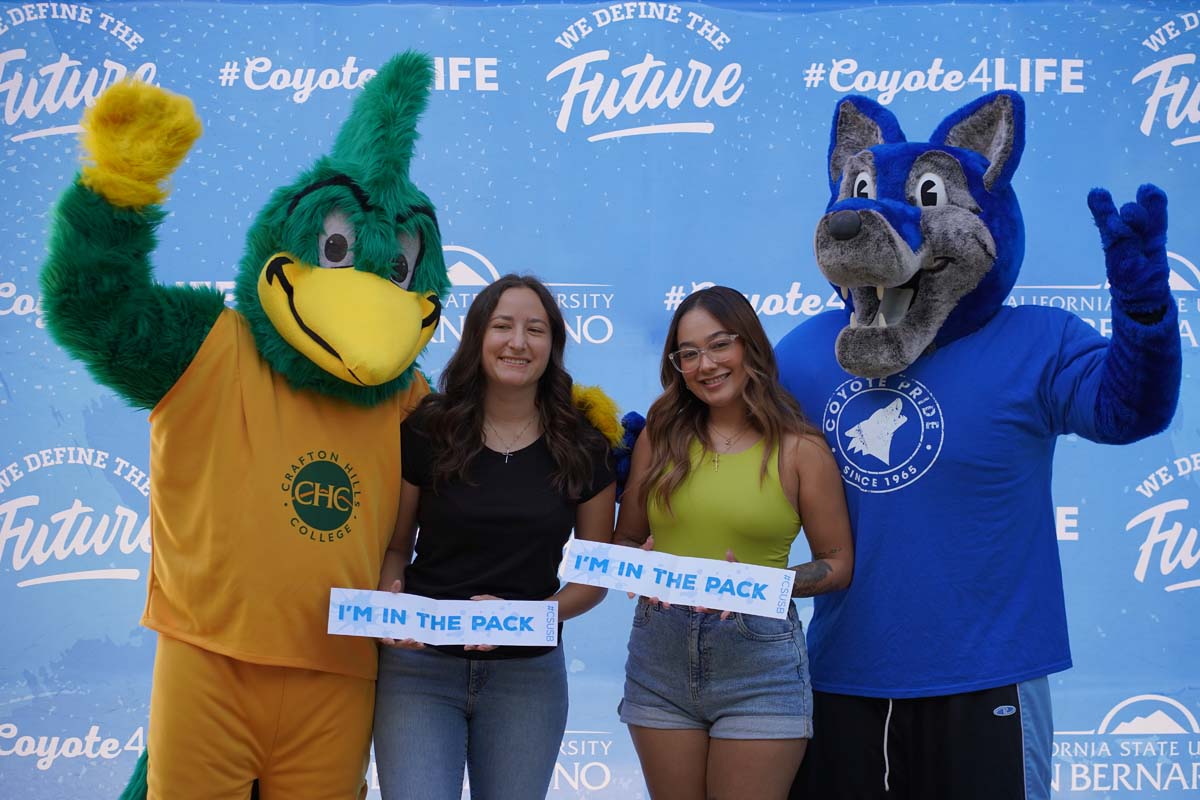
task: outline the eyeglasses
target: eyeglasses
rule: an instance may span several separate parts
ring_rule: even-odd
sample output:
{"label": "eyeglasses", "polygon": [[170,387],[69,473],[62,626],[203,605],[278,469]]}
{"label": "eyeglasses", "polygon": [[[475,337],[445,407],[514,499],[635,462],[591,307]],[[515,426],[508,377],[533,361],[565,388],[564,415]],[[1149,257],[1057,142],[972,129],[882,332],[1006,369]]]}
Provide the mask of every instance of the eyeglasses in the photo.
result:
{"label": "eyeglasses", "polygon": [[738,334],[733,333],[723,335],[710,341],[707,347],[702,348],[688,347],[679,349],[668,354],[668,358],[674,367],[681,373],[692,372],[699,367],[701,356],[707,354],[713,363],[724,363],[732,354]]}

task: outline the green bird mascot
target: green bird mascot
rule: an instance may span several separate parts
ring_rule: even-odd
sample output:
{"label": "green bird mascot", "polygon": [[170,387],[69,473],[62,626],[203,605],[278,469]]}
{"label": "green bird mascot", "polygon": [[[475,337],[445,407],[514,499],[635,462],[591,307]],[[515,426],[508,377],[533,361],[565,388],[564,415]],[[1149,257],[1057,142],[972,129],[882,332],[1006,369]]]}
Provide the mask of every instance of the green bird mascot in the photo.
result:
{"label": "green bird mascot", "polygon": [[155,284],[150,264],[166,181],[201,132],[190,101],[147,84],[124,82],[107,90],[83,118],[85,165],[58,205],[42,282],[49,330],[101,382],[135,406],[150,409],[152,554],[143,624],[159,633],[151,700],[146,789],[150,798],[247,798],[255,781],[262,798],[348,799],[365,795],[377,656],[374,640],[325,634],[331,587],[374,589],[395,519],[400,485],[400,424],[429,389],[414,362],[435,331],[448,281],[433,205],[407,175],[433,72],[428,57],[408,52],[391,59],[362,90],[332,149],[294,182],[274,192],[250,229],[236,284],[236,311],[215,291]]}

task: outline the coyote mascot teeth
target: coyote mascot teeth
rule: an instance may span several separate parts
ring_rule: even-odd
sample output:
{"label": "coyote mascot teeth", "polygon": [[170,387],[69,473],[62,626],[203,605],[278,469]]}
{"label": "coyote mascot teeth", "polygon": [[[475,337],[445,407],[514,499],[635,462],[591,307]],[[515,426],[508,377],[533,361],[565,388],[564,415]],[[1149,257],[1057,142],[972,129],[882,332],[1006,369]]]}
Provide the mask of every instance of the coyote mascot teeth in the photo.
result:
{"label": "coyote mascot teeth", "polygon": [[1023,257],[1023,222],[1011,182],[1024,144],[1024,104],[1015,93],[997,92],[974,101],[942,122],[927,143],[907,143],[894,115],[866,97],[848,97],[837,105],[828,157],[830,201],[814,235],[818,268],[847,298],[847,309],[823,313],[786,336],[777,349],[783,381],[826,436],[843,474],[856,543],[856,573],[849,590],[818,597],[809,633],[817,731],[793,793],[804,798],[1049,798],[1052,726],[1047,675],[1071,666],[1051,492],[1051,469],[1056,437],[1072,433],[1100,443],[1129,443],[1162,430],[1170,423],[1178,397],[1181,367],[1177,312],[1168,287],[1165,194],[1149,184],[1119,211],[1106,191],[1093,189],[1087,200],[1100,234],[1112,297],[1113,334],[1110,342],[1070,313],[1051,308],[1005,306]]}
{"label": "coyote mascot teeth", "polygon": [[408,167],[433,73],[429,58],[409,52],[390,60],[364,88],[330,152],[292,183],[275,192],[250,229],[236,284],[237,310],[226,309],[218,292],[154,284],[150,264],[167,179],[201,131],[189,101],[147,84],[123,82],[104,93],[83,120],[86,165],[58,205],[42,281],[50,330],[61,345],[86,365],[94,377],[150,414],[153,549],[143,624],[159,632],[150,714],[148,791],[151,798],[247,798],[255,781],[263,798],[354,798],[365,792],[377,652],[373,640],[325,635],[330,587],[374,589],[394,522],[400,481],[400,423],[428,389],[414,362],[434,332],[448,282],[433,205],[408,179]]}

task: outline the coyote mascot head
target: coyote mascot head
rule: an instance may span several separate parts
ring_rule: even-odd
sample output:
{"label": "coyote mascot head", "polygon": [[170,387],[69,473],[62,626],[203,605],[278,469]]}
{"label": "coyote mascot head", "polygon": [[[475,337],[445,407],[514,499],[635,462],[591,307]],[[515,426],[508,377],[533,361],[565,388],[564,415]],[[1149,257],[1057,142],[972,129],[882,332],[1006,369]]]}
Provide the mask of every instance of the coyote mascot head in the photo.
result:
{"label": "coyote mascot head", "polygon": [[1023,222],[1011,182],[1024,145],[1024,105],[1018,94],[999,91],[971,103],[941,122],[928,143],[908,143],[894,115],[879,104],[862,97],[850,97],[838,105],[829,152],[830,201],[816,232],[815,247],[819,268],[846,296],[850,317],[836,344],[838,361],[847,372],[865,377],[883,377],[903,370],[931,347],[954,340],[982,326],[997,311],[1013,285],[1023,256]]}

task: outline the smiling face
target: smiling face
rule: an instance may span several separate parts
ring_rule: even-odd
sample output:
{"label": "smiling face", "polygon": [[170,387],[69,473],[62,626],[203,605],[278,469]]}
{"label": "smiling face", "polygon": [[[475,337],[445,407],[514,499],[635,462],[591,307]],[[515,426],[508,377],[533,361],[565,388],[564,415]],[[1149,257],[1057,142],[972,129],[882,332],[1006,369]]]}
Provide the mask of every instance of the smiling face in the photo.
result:
{"label": "smiling face", "polygon": [[[714,316],[702,307],[694,307],[680,318],[676,333],[675,350],[685,385],[696,397],[711,407],[722,407],[744,402],[743,394],[748,378],[744,365],[744,349],[740,339]],[[698,356],[688,350],[704,350]]]}
{"label": "smiling face", "polygon": [[550,358],[553,342],[549,317],[539,297],[533,290],[522,287],[512,287],[502,293],[487,323],[481,350],[482,369],[489,389],[500,388],[534,388],[545,371]]}

